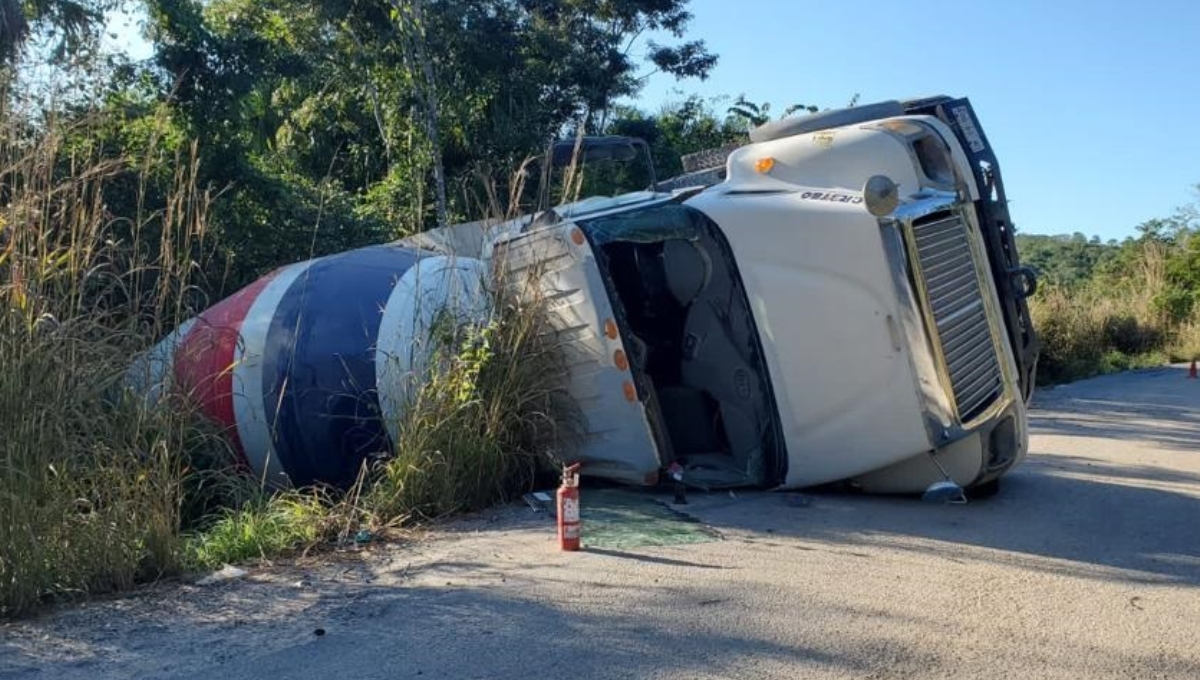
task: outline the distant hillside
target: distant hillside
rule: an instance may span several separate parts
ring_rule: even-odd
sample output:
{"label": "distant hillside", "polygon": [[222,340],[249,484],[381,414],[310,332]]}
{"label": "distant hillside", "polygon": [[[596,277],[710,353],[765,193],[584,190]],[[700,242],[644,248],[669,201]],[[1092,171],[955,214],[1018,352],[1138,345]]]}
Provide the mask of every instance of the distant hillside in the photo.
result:
{"label": "distant hillside", "polygon": [[1122,245],[1115,241],[1103,242],[1096,235],[1090,238],[1079,232],[1067,235],[1018,234],[1016,238],[1022,264],[1034,267],[1038,271],[1043,282],[1061,286],[1075,286],[1090,280],[1097,272],[1111,270],[1122,252]]}
{"label": "distant hillside", "polygon": [[1200,216],[1192,205],[1166,219],[1152,220],[1137,227],[1138,237],[1106,242],[1077,233],[1069,235],[1018,234],[1017,241],[1022,263],[1038,269],[1040,276],[1039,291],[1030,301],[1035,326],[1044,345],[1038,372],[1042,382],[1061,382],[1095,374],[1200,357]]}

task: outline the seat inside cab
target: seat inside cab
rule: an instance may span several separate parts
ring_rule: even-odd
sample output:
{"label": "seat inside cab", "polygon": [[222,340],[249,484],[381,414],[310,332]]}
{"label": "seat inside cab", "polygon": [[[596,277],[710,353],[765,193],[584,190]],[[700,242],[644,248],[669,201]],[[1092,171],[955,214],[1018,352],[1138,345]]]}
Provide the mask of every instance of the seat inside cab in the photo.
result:
{"label": "seat inside cab", "polygon": [[685,206],[668,204],[585,222],[580,225],[591,240],[619,316],[632,366],[646,394],[642,395],[666,461],[678,461],[684,468],[686,482],[711,488],[752,485],[766,486],[781,482],[785,461],[778,432],[778,420],[763,356],[749,305],[730,250],[716,225],[701,213]]}

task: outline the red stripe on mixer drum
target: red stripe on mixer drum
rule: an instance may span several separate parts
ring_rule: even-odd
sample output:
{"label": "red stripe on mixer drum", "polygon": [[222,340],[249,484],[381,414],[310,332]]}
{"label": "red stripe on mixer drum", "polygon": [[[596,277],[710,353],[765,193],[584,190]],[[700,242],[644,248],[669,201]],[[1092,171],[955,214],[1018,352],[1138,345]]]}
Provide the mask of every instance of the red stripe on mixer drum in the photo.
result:
{"label": "red stripe on mixer drum", "polygon": [[240,341],[241,324],[254,301],[271,280],[272,274],[262,278],[202,313],[184,338],[175,354],[174,374],[178,387],[194,401],[204,415],[226,428],[237,451],[244,456],[237,432],[233,400],[233,374],[236,349]]}

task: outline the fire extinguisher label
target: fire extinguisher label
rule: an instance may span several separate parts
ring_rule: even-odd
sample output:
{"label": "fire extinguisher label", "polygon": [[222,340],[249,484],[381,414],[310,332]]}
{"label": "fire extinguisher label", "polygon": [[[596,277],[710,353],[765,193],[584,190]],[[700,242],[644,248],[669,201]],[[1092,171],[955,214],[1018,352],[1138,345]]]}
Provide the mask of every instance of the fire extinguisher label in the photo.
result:
{"label": "fire extinguisher label", "polygon": [[580,518],[580,513],[579,502],[577,499],[563,498],[563,521],[566,523],[572,523],[579,522]]}

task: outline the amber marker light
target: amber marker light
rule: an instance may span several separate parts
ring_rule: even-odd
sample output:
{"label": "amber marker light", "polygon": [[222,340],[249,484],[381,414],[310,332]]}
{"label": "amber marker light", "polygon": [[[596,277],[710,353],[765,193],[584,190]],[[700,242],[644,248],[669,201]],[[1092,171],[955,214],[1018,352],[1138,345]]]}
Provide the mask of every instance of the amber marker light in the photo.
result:
{"label": "amber marker light", "polygon": [[611,340],[616,340],[618,337],[618,327],[615,321],[611,319],[607,319],[604,324],[604,333],[607,338]]}
{"label": "amber marker light", "polygon": [[629,369],[629,363],[626,354],[623,350],[619,349],[614,352],[614,363],[617,368],[624,371]]}
{"label": "amber marker light", "polygon": [[624,395],[627,401],[633,402],[637,401],[637,396],[636,389],[633,382],[627,380],[623,384],[623,389]]}

